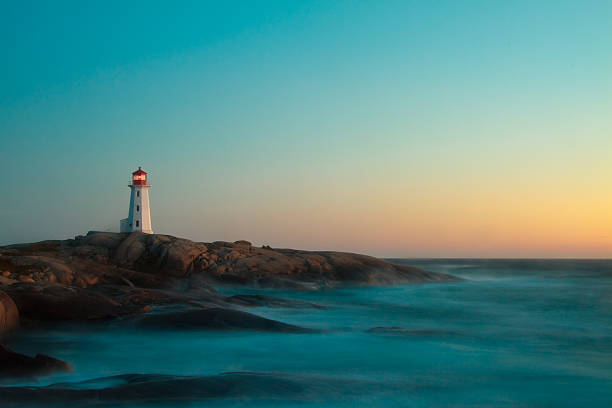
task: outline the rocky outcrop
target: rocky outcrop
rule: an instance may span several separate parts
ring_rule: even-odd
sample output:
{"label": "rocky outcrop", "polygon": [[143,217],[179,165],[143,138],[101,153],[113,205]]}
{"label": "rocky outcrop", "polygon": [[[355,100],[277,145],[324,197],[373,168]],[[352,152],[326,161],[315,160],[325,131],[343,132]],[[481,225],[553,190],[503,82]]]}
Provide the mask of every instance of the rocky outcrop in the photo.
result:
{"label": "rocky outcrop", "polygon": [[19,312],[17,307],[12,298],[5,293],[0,290],[0,337],[4,334],[11,331],[15,330],[19,325]]}
{"label": "rocky outcrop", "polygon": [[251,249],[248,253],[233,246],[220,253],[230,257],[230,261],[211,269],[209,273],[218,281],[230,283],[239,283],[269,287],[294,287],[296,283],[308,288],[316,288],[343,285],[389,285],[401,283],[431,282],[449,280],[449,276],[425,272],[417,268],[396,265],[380,259],[364,255],[322,251],[317,252],[286,249]]}
{"label": "rocky outcrop", "polygon": [[448,275],[429,273],[413,267],[396,265],[386,261],[365,255],[320,251],[316,252],[286,249],[256,248],[247,241],[202,243],[160,234],[90,232],[87,236],[63,241],[45,241],[40,243],[16,245],[0,248],[0,275],[10,283],[19,282],[48,282],[85,288],[102,284],[129,285],[150,288],[197,288],[213,283],[296,289],[313,289],[343,285],[384,285],[452,280]]}
{"label": "rocky outcrop", "polygon": [[25,377],[34,377],[48,375],[55,372],[67,372],[72,371],[72,367],[66,362],[42,354],[38,354],[34,357],[30,357],[25,355],[13,352],[0,345],[0,379],[19,379]]}
{"label": "rocky outcrop", "polygon": [[[426,272],[413,267],[396,265],[370,256],[336,252],[318,252],[254,247],[249,241],[201,243],[160,234],[91,232],[86,235],[63,241],[49,241],[0,247],[0,289],[5,291],[16,304],[20,315],[27,321],[56,320],[87,320],[102,319],[148,311],[151,306],[181,304],[189,308],[199,307],[207,310],[184,315],[180,320],[187,326],[238,327],[236,321],[244,317],[246,324],[283,331],[283,327],[266,326],[265,321],[255,321],[249,314],[242,315],[227,309],[235,306],[319,307],[315,305],[256,295],[240,295],[226,298],[215,291],[214,284],[246,285],[258,287],[310,290],[345,285],[385,285],[453,280],[451,276]],[[14,326],[15,313],[8,299],[0,312],[0,329]],[[150,322],[165,318],[151,316]],[[214,307],[225,308],[213,312]],[[208,319],[213,323],[203,323]]]}

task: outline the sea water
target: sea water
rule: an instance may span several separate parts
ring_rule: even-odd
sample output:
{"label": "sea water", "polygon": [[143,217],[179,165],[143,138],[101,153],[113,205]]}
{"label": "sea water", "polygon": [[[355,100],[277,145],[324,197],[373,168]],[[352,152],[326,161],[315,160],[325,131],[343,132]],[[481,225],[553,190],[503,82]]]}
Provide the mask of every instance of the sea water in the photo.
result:
{"label": "sea water", "polygon": [[[223,288],[224,294],[257,293],[318,303],[326,308],[244,308],[249,312],[288,323],[320,330],[315,333],[294,334],[241,331],[140,331],[128,328],[116,322],[84,325],[66,324],[23,330],[10,346],[16,351],[30,354],[45,353],[69,362],[75,369],[73,373],[52,376],[27,385],[42,386],[58,382],[76,382],[121,374],[146,373],[188,376],[207,376],[230,372],[264,373],[276,377],[296,378],[302,384],[317,384],[313,392],[299,395],[271,392],[266,397],[228,396],[202,400],[161,401],[160,406],[273,406],[328,407],[371,406],[408,407],[612,407],[612,261],[393,260],[430,271],[450,273],[465,280],[461,282],[309,291],[250,290],[243,288]],[[108,379],[90,386],[109,387],[116,380]],[[149,405],[142,401],[129,406]]]}

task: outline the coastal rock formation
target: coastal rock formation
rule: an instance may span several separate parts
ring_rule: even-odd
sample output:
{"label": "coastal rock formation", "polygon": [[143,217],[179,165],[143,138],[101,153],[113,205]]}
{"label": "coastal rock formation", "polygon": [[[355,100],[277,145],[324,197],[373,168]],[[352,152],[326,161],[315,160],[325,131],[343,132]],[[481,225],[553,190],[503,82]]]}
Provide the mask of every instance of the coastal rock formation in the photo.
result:
{"label": "coastal rock formation", "polygon": [[67,372],[72,371],[72,367],[66,362],[42,354],[38,354],[34,357],[30,357],[25,355],[13,352],[0,345],[0,379],[10,378],[15,379],[26,377],[34,377],[47,375],[56,372]]}
{"label": "coastal rock formation", "polygon": [[0,336],[6,333],[16,329],[19,325],[19,312],[12,298],[5,293],[0,290]]}
{"label": "coastal rock formation", "polygon": [[0,275],[9,282],[49,282],[86,288],[102,284],[126,285],[149,288],[185,289],[206,287],[216,283],[302,289],[313,289],[343,285],[386,285],[402,283],[432,282],[452,280],[448,275],[429,273],[413,267],[396,265],[386,261],[365,255],[324,251],[304,251],[288,249],[255,248],[248,241],[201,243],[159,234],[91,232],[86,236],[79,236],[72,240],[41,242],[0,247]]}
{"label": "coastal rock formation", "polygon": [[182,305],[180,315],[151,314],[141,321],[143,325],[174,325],[197,328],[273,330],[278,331],[298,331],[302,329],[231,309],[242,306],[303,307],[321,307],[303,302],[256,295],[222,296],[213,287],[219,284],[245,285],[256,287],[311,290],[342,285],[388,285],[402,283],[436,282],[454,280],[451,276],[426,272],[413,267],[396,265],[386,261],[365,255],[322,251],[316,252],[287,249],[257,248],[247,241],[201,243],[162,234],[92,232],[74,239],[49,241],[0,247],[0,287],[7,295],[2,302],[0,329],[13,327],[17,315],[25,322],[57,320],[86,320],[105,319],[150,311],[152,306]]}
{"label": "coastal rock formation", "polygon": [[322,251],[316,252],[287,249],[258,249],[247,254],[234,250],[240,254],[232,262],[220,268],[216,268],[210,272],[218,281],[241,282],[263,286],[283,287],[285,281],[301,283],[313,287],[331,287],[341,285],[388,285],[402,283],[411,283],[443,280],[444,276],[433,274],[411,267],[395,265],[383,260],[364,255],[346,253]]}

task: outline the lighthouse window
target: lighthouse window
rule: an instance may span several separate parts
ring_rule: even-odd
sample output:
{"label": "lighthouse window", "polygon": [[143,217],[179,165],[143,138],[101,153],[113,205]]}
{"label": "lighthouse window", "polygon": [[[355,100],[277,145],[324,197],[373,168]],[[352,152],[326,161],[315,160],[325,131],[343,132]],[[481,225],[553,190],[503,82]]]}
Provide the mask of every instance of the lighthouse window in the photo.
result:
{"label": "lighthouse window", "polygon": [[136,211],[139,212],[139,205],[137,205]]}
{"label": "lighthouse window", "polygon": [[140,193],[141,192],[137,191],[137,197],[140,197]]}
{"label": "lighthouse window", "polygon": [[137,219],[136,223],[136,227],[139,227],[139,222]]}

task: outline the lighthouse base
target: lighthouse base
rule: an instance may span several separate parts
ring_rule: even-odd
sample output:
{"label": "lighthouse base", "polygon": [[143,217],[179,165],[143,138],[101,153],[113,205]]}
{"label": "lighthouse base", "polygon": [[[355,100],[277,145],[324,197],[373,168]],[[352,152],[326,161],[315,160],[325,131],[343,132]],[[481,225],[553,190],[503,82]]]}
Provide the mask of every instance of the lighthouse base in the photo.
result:
{"label": "lighthouse base", "polygon": [[130,225],[129,220],[127,217],[126,219],[124,219],[120,220],[120,232],[123,233],[128,233],[136,231],[141,232],[147,234],[154,234],[154,231],[151,229],[145,229],[139,230],[141,229],[135,229]]}
{"label": "lighthouse base", "polygon": [[131,232],[131,229],[128,222],[128,218],[120,220],[120,232],[123,233],[127,232]]}

